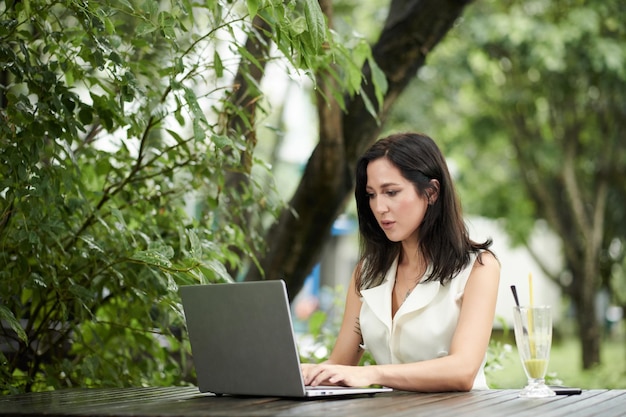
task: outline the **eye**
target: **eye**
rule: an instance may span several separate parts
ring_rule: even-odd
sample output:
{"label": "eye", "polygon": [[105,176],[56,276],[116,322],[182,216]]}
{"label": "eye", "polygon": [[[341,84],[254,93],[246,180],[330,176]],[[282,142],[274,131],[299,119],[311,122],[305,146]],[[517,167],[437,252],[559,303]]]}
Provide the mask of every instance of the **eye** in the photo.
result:
{"label": "eye", "polygon": [[395,190],[390,190],[386,191],[386,194],[391,197],[393,197],[398,194],[399,191]]}
{"label": "eye", "polygon": [[374,197],[374,193],[368,192],[366,192],[366,196],[368,199],[372,199]]}

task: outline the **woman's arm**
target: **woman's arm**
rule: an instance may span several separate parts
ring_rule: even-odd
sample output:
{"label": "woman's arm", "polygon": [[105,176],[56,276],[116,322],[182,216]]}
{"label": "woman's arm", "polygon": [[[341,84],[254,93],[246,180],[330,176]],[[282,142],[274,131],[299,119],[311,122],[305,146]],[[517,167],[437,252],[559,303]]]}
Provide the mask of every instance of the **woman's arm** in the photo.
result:
{"label": "woman's arm", "polygon": [[[362,339],[359,322],[361,303],[360,296],[356,289],[355,282],[355,277],[357,269],[354,270],[347,293],[343,319],[336,341],[329,359],[322,363],[326,364],[357,365],[363,354],[362,343]],[[317,366],[313,364],[302,364],[303,377],[306,384],[309,384]],[[328,380],[324,382],[328,385]]]}
{"label": "woman's arm", "polygon": [[[476,261],[465,288],[459,319],[451,344],[449,355],[441,358],[406,364],[380,365],[360,367],[322,364],[308,370],[306,384],[316,385],[327,383],[354,386],[364,386],[377,384],[403,390],[428,392],[447,391],[467,391],[471,389],[476,375],[482,363],[488,346],[494,319],[500,273],[500,266],[493,254],[485,251],[482,255],[483,264]],[[337,352],[338,358],[342,356],[344,348]],[[343,332],[346,323],[344,318]]]}

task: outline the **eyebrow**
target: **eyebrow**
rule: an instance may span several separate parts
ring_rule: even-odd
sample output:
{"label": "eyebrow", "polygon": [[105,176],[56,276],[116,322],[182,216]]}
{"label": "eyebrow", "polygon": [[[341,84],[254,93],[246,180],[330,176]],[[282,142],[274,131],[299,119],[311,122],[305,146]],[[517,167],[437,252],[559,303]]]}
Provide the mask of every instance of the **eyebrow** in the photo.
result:
{"label": "eyebrow", "polygon": [[[385,188],[394,186],[398,186],[402,185],[398,183],[389,182],[387,183],[381,184],[380,188],[384,189]],[[373,187],[369,185],[366,185],[366,189],[373,189]]]}

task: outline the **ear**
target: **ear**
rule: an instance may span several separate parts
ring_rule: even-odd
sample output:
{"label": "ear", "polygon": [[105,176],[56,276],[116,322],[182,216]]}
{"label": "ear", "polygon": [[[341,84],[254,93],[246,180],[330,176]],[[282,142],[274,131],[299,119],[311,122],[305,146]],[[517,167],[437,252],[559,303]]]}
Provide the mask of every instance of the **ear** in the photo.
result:
{"label": "ear", "polygon": [[433,205],[437,200],[439,196],[440,186],[440,185],[439,181],[435,179],[431,179],[430,182],[431,187],[426,191],[428,199],[428,203],[429,205]]}

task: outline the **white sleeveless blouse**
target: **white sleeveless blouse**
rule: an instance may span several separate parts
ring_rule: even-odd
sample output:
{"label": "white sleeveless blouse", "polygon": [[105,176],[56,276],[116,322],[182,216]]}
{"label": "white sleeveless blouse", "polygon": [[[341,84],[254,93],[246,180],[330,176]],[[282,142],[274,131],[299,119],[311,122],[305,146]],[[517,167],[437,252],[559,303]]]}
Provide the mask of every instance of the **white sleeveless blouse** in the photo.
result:
{"label": "white sleeveless blouse", "polygon": [[[393,263],[381,285],[361,291],[362,303],[360,314],[360,325],[365,349],[371,353],[377,364],[388,364],[409,363],[447,356],[458,319],[465,287],[477,255],[472,253],[469,265],[443,287],[438,281],[422,282],[411,292],[392,319],[392,307],[391,303],[397,268],[397,258]],[[484,373],[485,359],[474,381],[473,389],[488,389]],[[423,278],[426,279],[430,272],[430,267]]]}

